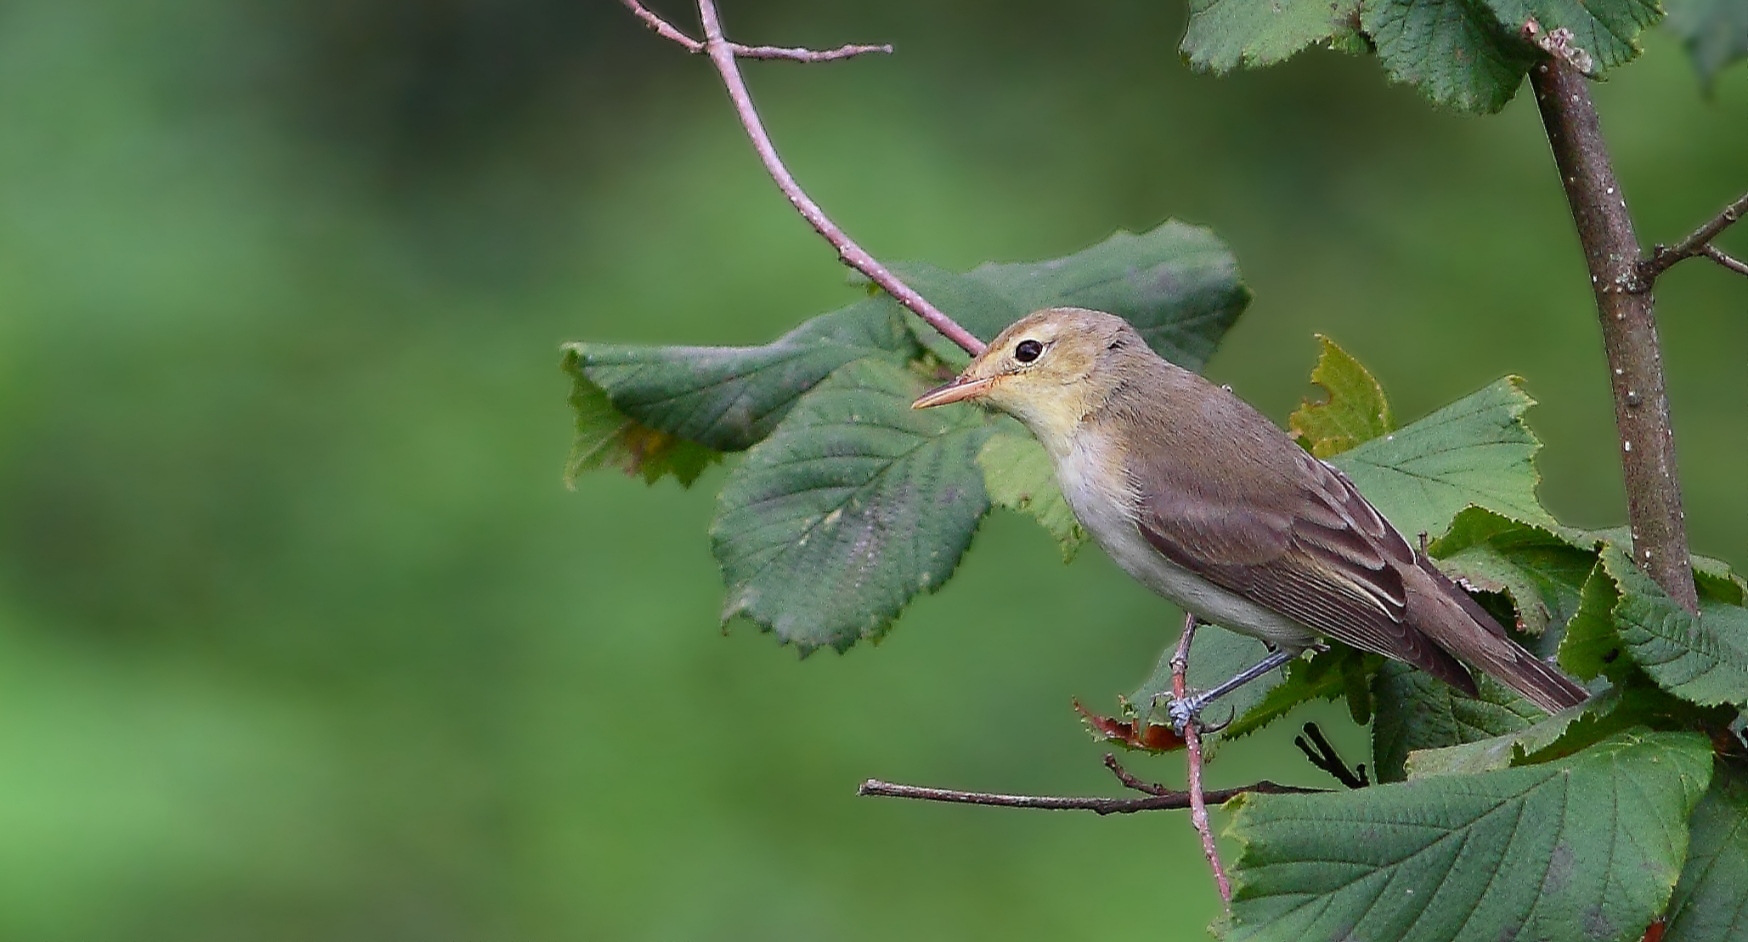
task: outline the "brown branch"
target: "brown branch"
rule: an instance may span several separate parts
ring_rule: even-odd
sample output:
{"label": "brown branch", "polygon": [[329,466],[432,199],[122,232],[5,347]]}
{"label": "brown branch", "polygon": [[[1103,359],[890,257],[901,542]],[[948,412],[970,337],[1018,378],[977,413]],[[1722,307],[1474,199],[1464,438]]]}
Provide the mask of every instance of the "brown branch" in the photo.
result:
{"label": "brown branch", "polygon": [[1615,177],[1597,115],[1582,74],[1565,62],[1547,59],[1531,69],[1530,76],[1555,162],[1566,192],[1591,277],[1610,374],[1635,560],[1678,604],[1697,612],[1697,594],[1692,575],[1675,451],[1652,298],[1648,292],[1638,291],[1640,248],[1619,182]]}
{"label": "brown branch", "polygon": [[[891,44],[849,44],[830,50],[812,50],[796,47],[748,46],[730,42],[730,48],[736,58],[747,59],[796,61],[810,63],[837,60],[872,53],[893,53]],[[705,43],[691,37],[648,9],[636,0],[620,0],[629,10],[661,37],[677,44],[695,54],[705,53]]]}
{"label": "brown branch", "polygon": [[1701,248],[1701,253],[1723,267],[1736,273],[1748,276],[1748,263],[1738,260],[1709,243]]}
{"label": "brown branch", "polygon": [[[1216,842],[1209,822],[1201,778],[1202,760],[1199,719],[1192,717],[1183,730],[1186,748],[1187,783],[1192,823],[1201,838],[1204,854],[1209,863],[1223,904],[1229,909],[1231,900],[1230,883],[1218,853]],[[1186,695],[1186,677],[1190,647],[1198,625],[1197,616],[1186,613],[1184,629],[1171,661],[1173,698],[1181,701]]]}
{"label": "brown branch", "polygon": [[765,168],[790,203],[820,236],[833,246],[842,262],[866,277],[952,342],[974,356],[982,352],[985,344],[903,282],[839,228],[802,189],[782,161],[761,121],[738,67],[737,58],[748,50],[786,53],[776,57],[812,61],[843,57],[842,52],[859,47],[847,47],[827,53],[786,54],[797,50],[779,50],[774,47],[744,47],[725,39],[714,0],[696,0],[705,38],[700,44],[642,6],[638,0],[622,0],[631,11],[660,35],[695,53],[701,48],[716,67],[741,124]]}
{"label": "brown branch", "polygon": [[1350,789],[1359,789],[1370,785],[1365,764],[1359,764],[1351,771],[1316,723],[1306,722],[1303,727],[1305,735],[1295,737],[1294,743],[1312,764],[1326,772]]}
{"label": "brown branch", "polygon": [[[1190,793],[1147,784],[1128,776],[1135,789],[1148,793],[1146,798],[1131,798],[1017,795],[966,791],[900,784],[870,778],[858,788],[858,797],[891,797],[939,802],[1043,810],[1087,810],[1099,815],[1124,814],[1158,810],[1180,810],[1190,806]],[[1287,786],[1265,780],[1250,785],[1206,792],[1203,799],[1219,806],[1245,793],[1272,794],[1314,793],[1319,790]]]}
{"label": "brown branch", "polygon": [[1748,194],[1744,194],[1674,246],[1655,245],[1650,256],[1637,262],[1635,291],[1648,292],[1662,273],[1675,264],[1685,259],[1702,255],[1710,258],[1726,268],[1748,276],[1748,266],[1727,255],[1711,244],[1712,240],[1748,213]]}

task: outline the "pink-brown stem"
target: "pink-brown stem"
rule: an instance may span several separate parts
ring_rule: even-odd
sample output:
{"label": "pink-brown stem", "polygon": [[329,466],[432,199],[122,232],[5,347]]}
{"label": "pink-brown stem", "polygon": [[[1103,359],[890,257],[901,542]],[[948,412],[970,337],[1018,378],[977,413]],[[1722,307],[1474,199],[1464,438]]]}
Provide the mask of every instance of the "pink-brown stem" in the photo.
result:
{"label": "pink-brown stem", "polygon": [[[1201,838],[1204,854],[1209,863],[1223,904],[1229,909],[1232,895],[1230,883],[1219,855],[1215,839],[1210,825],[1202,782],[1202,754],[1198,721],[1192,718],[1183,731],[1186,749],[1187,781],[1192,823]],[[1181,700],[1186,696],[1186,677],[1189,651],[1199,622],[1194,614],[1186,614],[1184,629],[1171,662],[1173,698]]]}
{"label": "pink-brown stem", "polygon": [[[802,62],[825,62],[872,53],[890,54],[893,50],[891,44],[847,44],[832,50],[812,50],[798,47],[748,46],[730,42],[730,47],[737,58],[768,60],[782,60]],[[677,44],[695,54],[704,53],[705,43],[689,36],[648,9],[638,0],[620,0],[629,10],[661,37]]]}
{"label": "pink-brown stem", "polygon": [[714,0],[698,0],[698,9],[705,36],[702,42],[691,38],[634,0],[621,0],[636,16],[660,35],[693,52],[703,51],[715,66],[744,129],[771,178],[811,227],[835,249],[841,261],[867,278],[949,340],[974,356],[982,352],[985,344],[903,282],[839,228],[803,190],[782,161],[762,123],[738,68],[737,57],[786,59],[809,62],[830,60],[873,51],[891,51],[887,46],[847,46],[824,52],[774,47],[750,47],[732,43],[725,39]]}

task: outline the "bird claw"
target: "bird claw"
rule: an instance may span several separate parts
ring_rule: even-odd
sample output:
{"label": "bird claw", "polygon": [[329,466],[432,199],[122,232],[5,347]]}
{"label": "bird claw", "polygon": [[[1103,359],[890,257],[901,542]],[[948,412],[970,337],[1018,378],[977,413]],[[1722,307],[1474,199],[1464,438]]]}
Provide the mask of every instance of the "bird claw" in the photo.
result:
{"label": "bird claw", "polygon": [[1218,732],[1229,726],[1236,717],[1235,713],[1218,723],[1214,724],[1205,723],[1200,716],[1208,701],[1198,694],[1180,699],[1172,699],[1166,705],[1167,713],[1171,720],[1174,731],[1181,735],[1192,722],[1200,732]]}
{"label": "bird claw", "polygon": [[1202,705],[1197,697],[1192,696],[1179,699],[1173,699],[1167,705],[1167,711],[1174,729],[1180,736],[1191,723],[1199,723],[1199,714]]}

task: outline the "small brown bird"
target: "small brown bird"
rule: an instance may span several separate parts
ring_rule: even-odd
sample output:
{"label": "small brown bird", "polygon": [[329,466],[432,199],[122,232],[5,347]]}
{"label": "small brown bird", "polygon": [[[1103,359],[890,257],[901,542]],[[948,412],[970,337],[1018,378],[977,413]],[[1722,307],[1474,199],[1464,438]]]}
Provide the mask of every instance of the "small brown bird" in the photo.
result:
{"label": "small brown bird", "polygon": [[1493,619],[1375,510],[1341,471],[1309,454],[1288,435],[1231,392],[1158,357],[1125,319],[1075,307],[1033,312],[1007,328],[951,382],[919,397],[914,409],[974,400],[1012,415],[1027,426],[1051,456],[1063,495],[1081,524],[1124,571],[1203,620],[1261,639],[1275,650],[1267,659],[1224,683],[1170,706],[1180,728],[1208,702],[1296,657],[1324,636],[1419,667],[1471,696],[1477,689],[1461,657],[1551,713],[1587,699],[1583,688],[1514,642]]}

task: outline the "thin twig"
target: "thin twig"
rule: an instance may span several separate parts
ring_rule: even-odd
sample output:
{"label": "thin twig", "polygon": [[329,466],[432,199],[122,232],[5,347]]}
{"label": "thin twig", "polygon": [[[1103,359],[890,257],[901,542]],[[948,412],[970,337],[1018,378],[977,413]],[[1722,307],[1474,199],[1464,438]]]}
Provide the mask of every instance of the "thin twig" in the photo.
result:
{"label": "thin twig", "polygon": [[1365,764],[1359,764],[1351,771],[1316,723],[1308,722],[1304,724],[1304,735],[1295,737],[1294,743],[1312,764],[1326,772],[1351,790],[1370,786]]}
{"label": "thin twig", "polygon": [[1704,255],[1733,271],[1748,275],[1748,266],[1728,256],[1711,244],[1713,239],[1748,214],[1748,194],[1744,194],[1674,246],[1655,245],[1650,256],[1637,262],[1635,290],[1639,292],[1649,291],[1660,274],[1675,264],[1687,258]]}
{"label": "thin twig", "polygon": [[1635,562],[1684,608],[1697,612],[1697,594],[1692,572],[1660,347],[1651,293],[1638,291],[1640,248],[1584,76],[1564,61],[1547,60],[1532,67],[1530,77],[1555,162],[1564,185],[1591,279],[1611,382]]}
{"label": "thin twig", "polygon": [[[1204,854],[1210,865],[1223,904],[1229,909],[1231,898],[1230,883],[1218,853],[1216,842],[1210,826],[1201,776],[1202,760],[1199,719],[1192,717],[1183,730],[1186,747],[1187,781],[1192,823],[1201,838]],[[1173,697],[1179,701],[1186,697],[1186,677],[1190,647],[1199,622],[1194,614],[1186,614],[1184,629],[1171,661]]]}
{"label": "thin twig", "polygon": [[[867,278],[953,343],[974,356],[982,352],[985,344],[908,286],[845,234],[802,189],[782,161],[760,119],[738,67],[736,57],[746,48],[726,41],[714,0],[696,0],[705,38],[701,45],[633,0],[622,0],[636,15],[659,34],[694,52],[701,46],[716,67],[743,128],[769,175],[810,226],[835,249],[840,260]],[[811,61],[842,56],[821,53],[802,61]]]}
{"label": "thin twig", "polygon": [[[893,53],[891,44],[849,44],[830,50],[812,50],[796,47],[752,46],[730,43],[730,47],[736,58],[748,59],[793,61],[809,63],[831,61],[872,53]],[[705,50],[705,43],[692,38],[635,0],[620,0],[629,10],[661,37],[677,44],[695,54],[702,54]]]}
{"label": "thin twig", "polygon": [[[1160,784],[1145,782],[1127,771],[1121,764],[1113,753],[1107,753],[1104,757],[1104,764],[1124,787],[1159,797],[1170,794],[1181,794]],[[1185,795],[1187,801],[1187,793],[1180,793]]]}
{"label": "thin twig", "polygon": [[[1125,814],[1158,810],[1180,810],[1190,806],[1190,794],[1186,791],[1175,791],[1136,781],[1135,788],[1148,794],[1145,798],[1127,798],[1018,795],[967,791],[901,784],[869,779],[858,788],[857,795],[867,797],[891,797],[938,802],[1042,810],[1088,810],[1100,815]],[[1247,793],[1270,794],[1291,794],[1314,793],[1319,790],[1283,785],[1265,780],[1250,785],[1207,792],[1203,798],[1209,803],[1219,805]]]}
{"label": "thin twig", "polygon": [[1708,243],[1701,250],[1704,255],[1723,267],[1736,273],[1748,276],[1748,263],[1738,260],[1719,249],[1714,245]]}

